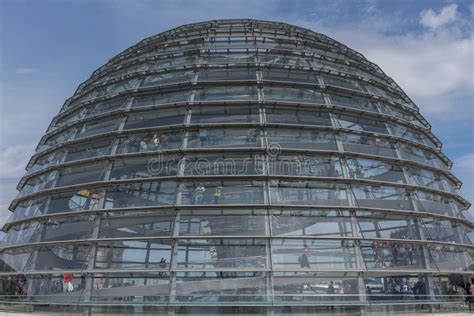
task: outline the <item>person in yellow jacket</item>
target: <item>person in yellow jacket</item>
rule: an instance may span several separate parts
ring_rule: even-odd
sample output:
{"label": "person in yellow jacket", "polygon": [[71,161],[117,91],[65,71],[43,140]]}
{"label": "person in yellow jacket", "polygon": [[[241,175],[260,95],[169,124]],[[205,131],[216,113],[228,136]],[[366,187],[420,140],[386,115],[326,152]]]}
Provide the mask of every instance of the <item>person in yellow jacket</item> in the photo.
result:
{"label": "person in yellow jacket", "polygon": [[219,186],[214,190],[213,195],[214,204],[218,204],[220,199],[222,195],[222,190],[223,190],[221,186]]}

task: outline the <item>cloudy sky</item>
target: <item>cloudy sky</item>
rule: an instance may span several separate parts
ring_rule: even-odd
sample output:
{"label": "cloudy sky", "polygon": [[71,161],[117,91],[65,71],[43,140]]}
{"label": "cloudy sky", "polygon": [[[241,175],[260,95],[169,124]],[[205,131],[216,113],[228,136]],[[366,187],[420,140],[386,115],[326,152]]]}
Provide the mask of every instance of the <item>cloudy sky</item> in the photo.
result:
{"label": "cloudy sky", "polygon": [[16,184],[23,173],[26,164],[40,138],[66,98],[70,97],[81,82],[87,79],[92,72],[113,56],[144,38],[183,24],[218,18],[252,18],[281,21],[305,27],[332,37],[358,51],[377,64],[402,87],[420,108],[422,113],[433,126],[433,131],[444,144],[443,151],[455,162],[453,172],[464,182],[463,193],[469,199],[474,202],[474,92],[474,57],[473,24],[474,6],[472,1],[414,1],[408,0],[386,1],[267,1],[224,0],[190,1],[105,0],[101,1],[45,0],[38,1],[0,0],[0,224],[9,216],[7,206],[16,193]]}

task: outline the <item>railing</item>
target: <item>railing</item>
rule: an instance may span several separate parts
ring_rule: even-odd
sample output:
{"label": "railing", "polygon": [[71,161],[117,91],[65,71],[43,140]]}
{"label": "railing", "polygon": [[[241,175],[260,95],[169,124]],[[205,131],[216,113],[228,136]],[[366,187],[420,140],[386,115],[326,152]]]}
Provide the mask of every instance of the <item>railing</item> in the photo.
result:
{"label": "railing", "polygon": [[309,294],[305,293],[277,294],[268,295],[262,291],[256,290],[251,294],[225,294],[207,293],[204,289],[203,293],[178,294],[171,296],[167,294],[159,295],[154,294],[146,295],[112,295],[87,295],[83,292],[62,293],[47,295],[0,295],[0,305],[50,304],[51,305],[99,305],[103,304],[134,305],[160,304],[173,305],[187,304],[192,305],[207,305],[211,303],[222,304],[229,303],[237,305],[252,305],[256,304],[271,305],[284,305],[290,304],[317,305],[329,306],[336,305],[353,305],[360,306],[393,304],[398,305],[447,305],[458,306],[462,309],[467,309],[467,297],[461,294],[441,295],[388,294]]}

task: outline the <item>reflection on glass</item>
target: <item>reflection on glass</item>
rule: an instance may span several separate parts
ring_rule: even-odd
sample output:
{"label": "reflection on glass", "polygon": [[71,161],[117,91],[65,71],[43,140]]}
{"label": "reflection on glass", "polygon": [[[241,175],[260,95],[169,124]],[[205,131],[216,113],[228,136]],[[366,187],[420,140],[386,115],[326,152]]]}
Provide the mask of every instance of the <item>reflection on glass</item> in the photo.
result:
{"label": "reflection on glass", "polygon": [[284,101],[297,102],[312,103],[321,104],[325,104],[325,102],[321,92],[312,89],[306,88],[293,88],[273,86],[267,86],[264,90],[264,95],[265,100],[273,100],[277,101],[279,100]]}
{"label": "reflection on glass", "polygon": [[214,239],[208,240],[193,239],[189,240],[178,240],[178,247],[177,265],[182,268],[199,269],[232,268],[264,268],[266,265],[266,242],[263,240],[247,239],[222,239],[218,240]]}
{"label": "reflection on glass", "polygon": [[96,252],[96,268],[124,268],[135,269],[142,268],[165,269],[169,267],[171,254],[171,242],[168,240],[150,240],[146,241],[134,240],[122,240],[124,241],[104,242],[98,244]]}
{"label": "reflection on glass", "polygon": [[67,153],[65,158],[65,162],[68,162],[78,160],[91,158],[95,157],[99,157],[110,154],[112,148],[113,140],[111,139],[104,139],[100,140],[96,140],[92,142],[88,142],[83,144],[76,144],[72,146],[67,146]]}
{"label": "reflection on glass", "polygon": [[152,94],[139,96],[135,98],[132,104],[132,107],[139,107],[152,106],[171,103],[185,102],[189,100],[188,99],[190,94],[188,91],[180,91],[176,92],[169,92],[158,94],[156,92]]}
{"label": "reflection on glass", "polygon": [[332,126],[330,117],[328,112],[309,110],[276,107],[269,107],[265,109],[267,123],[274,123],[297,124],[326,126]]}
{"label": "reflection on glass", "polygon": [[247,235],[265,235],[265,211],[241,210],[234,210],[200,210],[192,211],[182,210],[179,219],[179,234],[183,236],[208,236],[219,235],[223,236],[228,235],[232,236]]}
{"label": "reflection on glass", "polygon": [[320,269],[324,270],[343,269],[356,269],[356,263],[354,247],[354,242],[350,240],[318,240],[274,239],[271,244],[272,254],[272,263],[274,268],[279,268],[291,270],[310,269]]}
{"label": "reflection on glass", "polygon": [[119,154],[156,151],[174,149],[181,147],[182,143],[183,132],[180,129],[175,131],[159,131],[151,133],[132,134],[120,139],[117,151],[118,155]]}
{"label": "reflection on glass", "polygon": [[361,131],[373,132],[374,133],[389,134],[386,126],[384,122],[366,118],[347,115],[337,115],[337,119],[336,119],[341,127]]}
{"label": "reflection on glass", "polygon": [[149,206],[169,205],[174,203],[175,189],[175,183],[170,181],[164,181],[162,182],[146,182],[125,184],[115,187],[107,188],[106,192],[105,208],[122,208],[126,207]]}
{"label": "reflection on glass", "polygon": [[160,210],[158,211],[109,212],[105,213],[101,221],[99,236],[101,238],[120,238],[141,237],[164,236],[171,236],[175,214],[176,215],[174,211]]}
{"label": "reflection on glass", "polygon": [[223,69],[219,68],[209,68],[207,69],[203,69],[199,71],[198,78],[198,82],[214,81],[241,80],[256,80],[256,69],[250,68],[227,68]]}
{"label": "reflection on glass", "polygon": [[346,160],[348,165],[351,178],[362,179],[368,179],[380,181],[385,181],[399,183],[405,183],[405,181],[402,167],[395,165],[390,165],[390,164],[375,160],[360,158],[347,158]]}
{"label": "reflection on glass", "polygon": [[226,105],[204,106],[196,106],[198,105],[192,107],[191,123],[235,123],[242,122],[249,123],[258,123],[260,120],[259,114],[259,110],[257,106],[236,106]]}
{"label": "reflection on glass", "polygon": [[404,243],[396,241],[361,241],[361,247],[362,253],[365,264],[368,269],[419,269],[423,268],[422,249],[420,245],[411,243]]}
{"label": "reflection on glass", "polygon": [[222,181],[197,181],[193,182],[189,181],[181,183],[179,190],[181,194],[181,204],[243,204],[259,204],[263,203],[263,183],[258,181],[249,181],[245,180],[237,181],[230,181],[224,180]]}
{"label": "reflection on glass", "polygon": [[263,80],[273,81],[290,82],[297,82],[317,84],[318,81],[314,72],[306,71],[307,72],[301,71],[290,70],[282,69],[268,69],[264,68],[262,71]]}
{"label": "reflection on glass", "polygon": [[272,203],[279,204],[297,204],[302,205],[306,204],[317,205],[322,205],[343,206],[348,205],[346,187],[343,185],[306,181],[295,181],[271,180],[270,185],[270,196]]}
{"label": "reflection on glass", "polygon": [[405,189],[396,187],[378,186],[360,186],[352,185],[353,192],[355,196],[357,203],[360,207],[366,207],[383,208],[394,209],[411,210],[412,208],[411,200],[409,194]]}
{"label": "reflection on glass", "polygon": [[145,128],[158,127],[177,124],[183,124],[184,122],[185,108],[172,108],[174,109],[155,111],[139,112],[130,114],[124,126],[124,130],[132,129]]}
{"label": "reflection on glass", "polygon": [[337,150],[336,142],[334,133],[316,130],[292,129],[277,129],[273,128],[267,130],[268,142],[272,147],[273,145],[283,148],[299,148],[321,150]]}
{"label": "reflection on glass", "polygon": [[343,133],[345,134],[341,134],[341,141],[343,142],[345,150],[355,152],[368,154],[378,156],[397,157],[395,143],[383,138],[367,136],[363,135],[351,134]]}
{"label": "reflection on glass", "polygon": [[342,177],[342,172],[340,160],[338,157],[324,156],[311,156],[307,155],[295,156],[280,155],[275,157],[270,157],[268,162],[269,170],[269,174],[280,175],[310,176],[325,177]]}
{"label": "reflection on glass", "polygon": [[249,129],[237,128],[232,129],[228,128],[224,129],[208,128],[202,128],[197,131],[193,131],[189,132],[188,144],[188,148],[193,148],[214,147],[218,148],[225,147],[261,147],[261,131],[257,128],[247,128]]}
{"label": "reflection on glass", "polygon": [[176,175],[178,162],[180,158],[173,156],[167,156],[165,157],[161,156],[155,157],[151,156],[149,157],[145,157],[117,160],[114,163],[111,171],[110,178],[112,180],[135,179]]}
{"label": "reflection on glass", "polygon": [[243,101],[248,101],[252,100],[256,101],[258,98],[257,87],[251,86],[220,86],[216,87],[207,87],[207,88],[195,91],[194,102],[203,101],[234,100]]}

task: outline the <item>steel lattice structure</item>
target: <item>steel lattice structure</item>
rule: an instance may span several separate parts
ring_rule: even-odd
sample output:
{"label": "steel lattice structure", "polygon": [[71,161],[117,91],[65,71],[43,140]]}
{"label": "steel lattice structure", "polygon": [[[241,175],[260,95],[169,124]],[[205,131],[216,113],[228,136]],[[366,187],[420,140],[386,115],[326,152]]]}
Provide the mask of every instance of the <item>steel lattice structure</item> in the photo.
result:
{"label": "steel lattice structure", "polygon": [[[93,306],[97,304],[116,305],[127,311],[182,312],[205,308],[207,312],[226,313],[228,306],[240,306],[241,311],[280,313],[312,311],[320,305],[348,305],[351,311],[384,302],[380,295],[392,293],[394,284],[401,294],[437,298],[454,278],[469,279],[473,269],[469,203],[459,195],[460,180],[450,173],[451,162],[441,151],[441,145],[417,107],[391,78],[360,54],[324,35],[288,24],[253,20],[218,20],[182,26],[141,41],[115,57],[93,73],[64,104],[40,142],[18,186],[19,193],[11,205],[12,217],[3,229],[7,234],[0,256],[0,292],[39,303],[45,295],[52,302]],[[402,293],[405,283],[408,287],[425,286],[425,292]]]}

